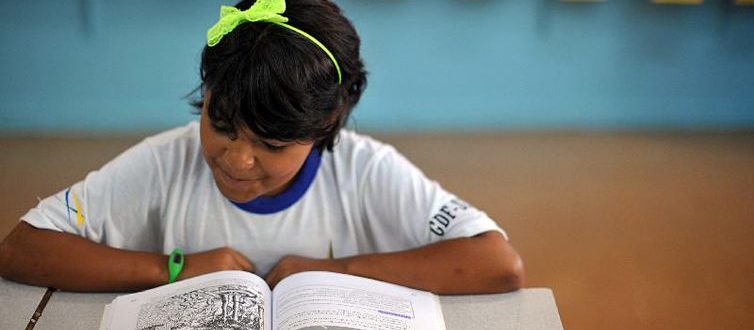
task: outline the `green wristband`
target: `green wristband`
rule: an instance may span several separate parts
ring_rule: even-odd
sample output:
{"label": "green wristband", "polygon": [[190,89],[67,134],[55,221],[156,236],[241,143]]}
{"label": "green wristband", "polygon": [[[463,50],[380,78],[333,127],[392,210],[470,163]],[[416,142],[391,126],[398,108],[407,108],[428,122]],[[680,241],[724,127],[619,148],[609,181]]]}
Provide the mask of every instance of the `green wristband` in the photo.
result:
{"label": "green wristband", "polygon": [[168,270],[169,274],[168,283],[173,283],[177,278],[181,272],[183,268],[184,264],[184,258],[182,250],[180,248],[176,248],[171,253],[168,258]]}

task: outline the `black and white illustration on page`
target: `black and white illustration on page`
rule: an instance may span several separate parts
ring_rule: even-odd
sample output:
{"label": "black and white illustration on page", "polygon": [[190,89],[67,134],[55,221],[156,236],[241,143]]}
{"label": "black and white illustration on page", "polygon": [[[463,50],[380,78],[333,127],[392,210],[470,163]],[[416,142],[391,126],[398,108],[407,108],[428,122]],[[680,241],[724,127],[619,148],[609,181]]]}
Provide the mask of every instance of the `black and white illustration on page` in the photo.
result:
{"label": "black and white illustration on page", "polygon": [[262,330],[264,323],[264,298],[262,292],[258,291],[251,287],[240,284],[222,284],[213,285],[165,297],[161,297],[141,306],[139,311],[136,329],[144,330],[173,329],[239,329]]}

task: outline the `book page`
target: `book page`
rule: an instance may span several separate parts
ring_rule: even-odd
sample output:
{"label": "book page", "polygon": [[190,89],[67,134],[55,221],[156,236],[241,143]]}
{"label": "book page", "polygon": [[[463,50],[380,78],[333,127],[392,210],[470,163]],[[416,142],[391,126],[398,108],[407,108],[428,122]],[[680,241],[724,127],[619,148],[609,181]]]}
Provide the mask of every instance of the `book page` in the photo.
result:
{"label": "book page", "polygon": [[326,272],[304,272],[289,276],[279,283],[274,290],[273,309],[274,329],[279,330],[320,329],[324,328],[341,330],[362,329],[445,329],[444,322],[438,297],[431,293],[412,289],[388,283],[349,275]]}
{"label": "book page", "polygon": [[110,320],[102,320],[107,323],[100,328],[109,329],[248,329],[271,330],[271,297],[269,287],[262,279],[251,273],[239,271],[223,271],[196,277],[137,293],[121,296],[114,300],[109,309]]}

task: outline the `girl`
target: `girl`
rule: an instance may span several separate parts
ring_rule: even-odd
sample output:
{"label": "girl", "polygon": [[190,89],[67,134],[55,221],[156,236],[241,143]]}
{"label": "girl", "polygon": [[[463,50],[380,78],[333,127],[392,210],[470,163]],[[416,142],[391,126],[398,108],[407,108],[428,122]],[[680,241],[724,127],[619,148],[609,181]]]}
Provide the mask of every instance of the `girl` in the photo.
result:
{"label": "girl", "polygon": [[208,31],[208,43],[202,54],[199,121],[148,138],[72,186],[44,200],[28,212],[0,246],[0,276],[25,283],[76,291],[139,290],[202,274],[222,270],[244,270],[263,275],[271,286],[290,274],[311,270],[325,270],[372,278],[442,294],[501,292],[518,289],[522,284],[523,270],[521,259],[508,242],[503,231],[488,216],[430,181],[394,148],[342,128],[366,87],[366,76],[359,53],[360,38],[336,5],[326,0],[256,0],[222,8],[220,21]]}

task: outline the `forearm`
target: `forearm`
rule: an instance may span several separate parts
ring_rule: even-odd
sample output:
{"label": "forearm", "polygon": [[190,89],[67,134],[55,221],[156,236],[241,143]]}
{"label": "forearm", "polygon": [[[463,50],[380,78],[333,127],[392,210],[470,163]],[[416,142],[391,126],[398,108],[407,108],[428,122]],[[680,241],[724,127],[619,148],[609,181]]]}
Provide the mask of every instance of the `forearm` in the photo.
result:
{"label": "forearm", "polygon": [[519,289],[523,284],[523,264],[520,257],[508,242],[499,233],[489,232],[475,237],[443,241],[415,249],[392,253],[362,255],[343,259],[345,273],[367,277],[442,294],[460,294],[505,292]]}
{"label": "forearm", "polygon": [[0,245],[0,276],[12,280],[33,285],[54,287],[59,289],[71,291],[129,291],[149,288],[167,283],[166,258],[162,254],[121,250],[96,243],[74,235],[47,230],[37,229],[22,221]]}

